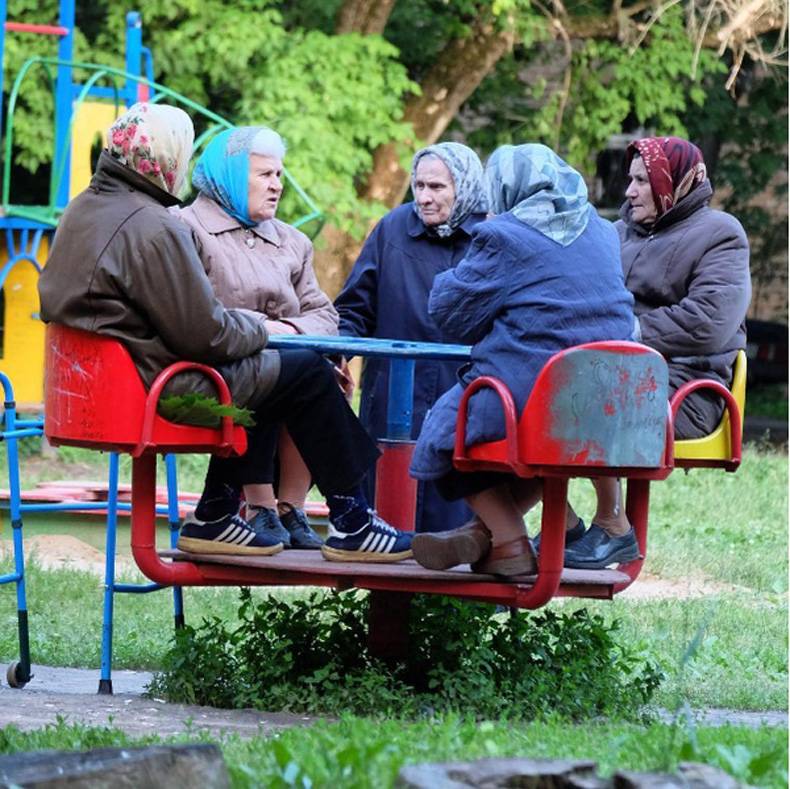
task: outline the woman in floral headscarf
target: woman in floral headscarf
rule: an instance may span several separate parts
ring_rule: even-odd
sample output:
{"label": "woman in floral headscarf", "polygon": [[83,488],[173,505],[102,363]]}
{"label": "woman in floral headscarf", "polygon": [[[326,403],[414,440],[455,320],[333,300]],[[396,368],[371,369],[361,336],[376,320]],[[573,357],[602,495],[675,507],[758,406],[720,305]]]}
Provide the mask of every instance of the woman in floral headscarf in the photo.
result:
{"label": "woman in floral headscarf", "polygon": [[[706,377],[730,386],[734,361],[739,349],[746,348],[745,318],[751,294],[748,240],[737,218],[709,207],[712,190],[701,151],[692,143],[674,136],[639,139],[628,146],[626,161],[629,171],[629,182],[616,227],[619,234],[626,286],[635,297],[634,338],[662,353],[668,361],[670,393],[687,381]],[[612,562],[616,547],[615,535],[629,529],[619,483],[611,478],[596,481],[597,507],[590,529],[584,534],[566,538],[565,566],[580,569],[599,569]],[[710,433],[720,421],[724,405],[710,390],[698,390],[685,399],[675,419],[675,438],[696,438]]]}
{"label": "woman in floral headscarf", "polygon": [[[541,480],[523,480],[507,474],[457,472],[452,465],[457,410],[465,386],[479,376],[496,376],[508,386],[520,411],[524,407],[538,374],[553,354],[586,341],[630,339],[633,321],[632,298],[623,285],[616,232],[590,206],[583,177],[544,145],[503,146],[490,157],[486,170],[490,208],[495,217],[475,228],[468,253],[458,266],[436,277],[429,301],[429,312],[448,340],[472,344],[472,362],[459,372],[460,382],[438,400],[426,419],[414,453],[411,472],[418,479],[434,479],[442,494],[449,499],[465,498],[478,517],[473,522],[445,535],[417,534],[412,541],[414,558],[428,569],[444,569],[470,561],[477,572],[505,575],[529,574],[536,570],[535,557],[524,529],[523,514],[541,498]],[[467,438],[469,445],[504,437],[502,410],[493,391],[485,390],[474,395],[469,402]]]}
{"label": "woman in floral headscarf", "polygon": [[[193,183],[199,194],[191,205],[178,211],[179,217],[191,227],[197,236],[201,259],[217,296],[226,307],[250,309],[265,316],[270,334],[337,334],[337,313],[318,283],[312,264],[314,246],[302,232],[275,218],[283,187],[281,182],[286,145],[278,133],[266,127],[241,127],[222,132],[212,139],[194,167]],[[323,543],[310,526],[303,508],[312,477],[286,430],[274,434],[270,460],[258,469],[258,477],[244,486],[246,516],[255,529],[264,529],[280,538],[287,548],[318,549]],[[279,472],[277,497],[272,483]],[[278,455],[278,468],[274,463],[275,448]]]}

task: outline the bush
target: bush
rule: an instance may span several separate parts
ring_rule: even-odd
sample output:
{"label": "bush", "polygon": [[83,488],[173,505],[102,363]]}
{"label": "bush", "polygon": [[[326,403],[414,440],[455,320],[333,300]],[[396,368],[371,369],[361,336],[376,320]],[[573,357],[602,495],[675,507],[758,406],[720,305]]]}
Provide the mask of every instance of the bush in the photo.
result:
{"label": "bush", "polygon": [[360,594],[314,593],[308,598],[286,602],[269,597],[254,602],[249,590],[241,590],[240,624],[233,630],[217,618],[178,631],[161,671],[154,678],[149,692],[175,702],[331,714],[337,713],[418,715],[438,711],[456,711],[481,717],[531,718],[550,712],[576,719],[607,713],[634,718],[651,698],[663,676],[654,662],[639,652],[615,642],[616,627],[582,609],[565,615],[549,610],[497,616],[493,606],[434,596],[417,596],[412,603],[410,652],[405,663],[390,667],[374,659],[368,652],[366,638],[367,596]]}

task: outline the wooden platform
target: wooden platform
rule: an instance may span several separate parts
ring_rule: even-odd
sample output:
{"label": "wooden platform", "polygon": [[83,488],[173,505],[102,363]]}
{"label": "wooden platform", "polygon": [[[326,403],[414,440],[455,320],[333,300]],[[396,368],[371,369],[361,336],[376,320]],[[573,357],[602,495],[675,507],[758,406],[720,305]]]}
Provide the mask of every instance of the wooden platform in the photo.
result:
{"label": "wooden platform", "polygon": [[[234,578],[241,585],[323,586],[343,590],[353,588],[395,592],[448,594],[459,597],[514,606],[518,606],[520,597],[532,587],[536,576],[521,576],[506,580],[495,576],[473,573],[467,564],[447,571],[435,571],[424,569],[412,560],[393,563],[347,562],[329,562],[317,551],[286,550],[269,557],[208,555],[189,554],[173,550],[160,552],[159,556],[177,561],[190,561],[198,566],[207,583],[227,583]],[[612,599],[614,585],[628,583],[628,576],[615,570],[592,571],[564,569],[558,595],[606,599]]]}

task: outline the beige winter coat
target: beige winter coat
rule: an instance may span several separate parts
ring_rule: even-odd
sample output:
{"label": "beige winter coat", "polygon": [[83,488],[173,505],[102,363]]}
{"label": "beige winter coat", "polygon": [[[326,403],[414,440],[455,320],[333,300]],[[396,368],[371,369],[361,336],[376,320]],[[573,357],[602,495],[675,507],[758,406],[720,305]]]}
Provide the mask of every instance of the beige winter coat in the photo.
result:
{"label": "beige winter coat", "polygon": [[289,324],[301,334],[314,335],[337,335],[338,316],[330,300],[319,287],[312,264],[313,248],[308,238],[298,230],[276,219],[266,220],[249,229],[245,228],[211,199],[201,194],[189,207],[172,210],[192,228],[197,239],[199,252],[207,274],[220,301],[227,307],[250,309],[265,314],[268,319]]}

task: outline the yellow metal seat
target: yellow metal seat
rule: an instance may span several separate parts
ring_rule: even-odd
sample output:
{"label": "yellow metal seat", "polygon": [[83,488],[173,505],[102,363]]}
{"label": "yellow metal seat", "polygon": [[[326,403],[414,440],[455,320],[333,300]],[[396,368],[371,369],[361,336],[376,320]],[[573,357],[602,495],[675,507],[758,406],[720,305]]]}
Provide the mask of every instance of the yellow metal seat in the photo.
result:
{"label": "yellow metal seat", "polygon": [[674,444],[675,464],[680,467],[701,466],[721,466],[734,471],[740,461],[741,446],[746,390],[747,368],[747,359],[745,351],[740,350],[735,360],[732,383],[730,391],[739,415],[736,434],[733,435],[729,408],[725,409],[722,419],[716,429],[710,435],[695,439],[678,440]]}

